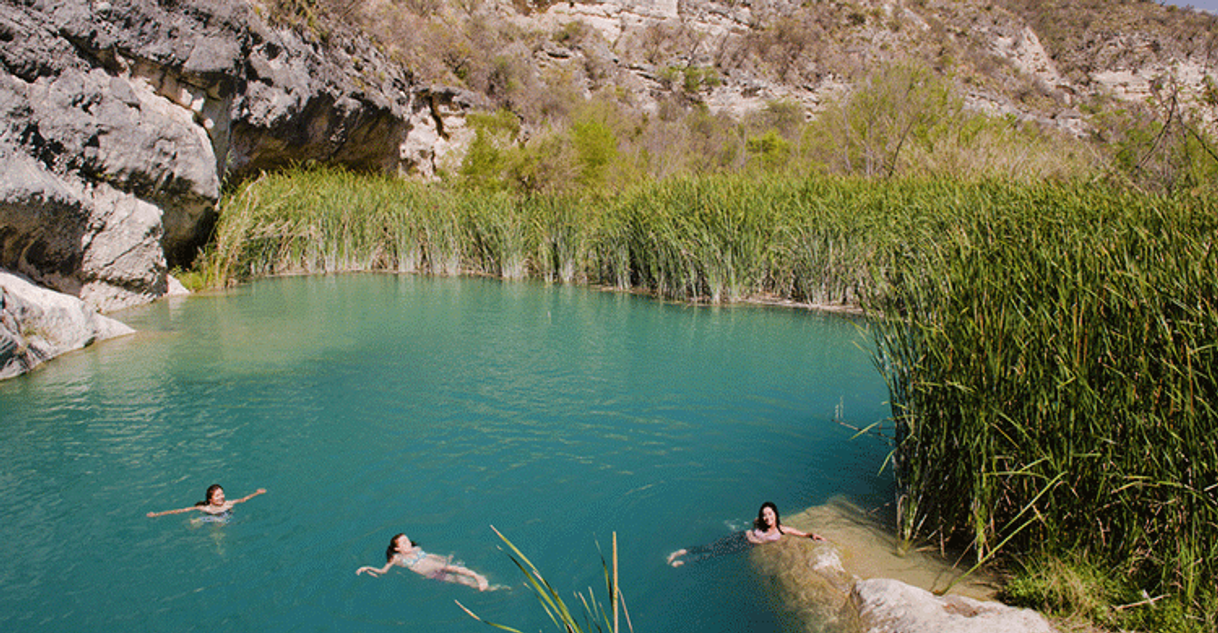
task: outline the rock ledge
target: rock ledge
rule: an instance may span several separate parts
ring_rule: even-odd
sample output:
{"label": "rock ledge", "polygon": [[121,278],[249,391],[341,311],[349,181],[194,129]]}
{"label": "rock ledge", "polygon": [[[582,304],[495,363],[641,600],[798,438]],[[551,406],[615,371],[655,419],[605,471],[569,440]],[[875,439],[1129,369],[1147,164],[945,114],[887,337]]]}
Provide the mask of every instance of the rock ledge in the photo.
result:
{"label": "rock ledge", "polygon": [[36,286],[26,278],[0,270],[0,379],[9,378],[29,371],[47,360],[66,352],[83,348],[97,341],[133,333],[131,328],[115,320],[101,315],[77,298]]}

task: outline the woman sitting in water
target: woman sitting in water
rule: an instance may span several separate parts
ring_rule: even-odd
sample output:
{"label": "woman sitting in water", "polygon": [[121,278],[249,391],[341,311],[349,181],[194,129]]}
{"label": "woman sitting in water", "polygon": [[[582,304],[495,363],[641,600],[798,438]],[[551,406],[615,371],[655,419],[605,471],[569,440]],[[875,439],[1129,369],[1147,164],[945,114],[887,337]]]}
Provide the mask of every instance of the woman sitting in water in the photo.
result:
{"label": "woman sitting in water", "polygon": [[264,494],[266,490],[261,488],[242,498],[234,500],[226,500],[223,488],[218,484],[213,484],[207,488],[205,501],[199,501],[193,506],[185,508],[159,512],[148,512],[147,517],[154,517],[172,514],[178,514],[193,511],[198,511],[210,516],[201,519],[226,520],[231,516],[232,507],[237,504],[242,503],[260,494]]}
{"label": "woman sitting in water", "polygon": [[491,588],[486,577],[460,565],[452,564],[449,558],[427,553],[414,543],[402,532],[392,538],[386,550],[386,564],[380,568],[365,566],[356,570],[356,575],[366,572],[375,577],[386,572],[395,565],[400,565],[426,577],[447,582],[463,584],[485,591]]}
{"label": "woman sitting in water", "polygon": [[670,554],[667,559],[668,563],[674,567],[682,566],[686,561],[681,559],[686,556],[693,556],[692,560],[701,560],[744,550],[750,546],[779,540],[784,535],[789,535],[823,541],[823,537],[814,533],[806,532],[788,526],[782,525],[776,505],[767,501],[761,505],[752,529],[742,532],[737,532],[709,544],[680,549]]}

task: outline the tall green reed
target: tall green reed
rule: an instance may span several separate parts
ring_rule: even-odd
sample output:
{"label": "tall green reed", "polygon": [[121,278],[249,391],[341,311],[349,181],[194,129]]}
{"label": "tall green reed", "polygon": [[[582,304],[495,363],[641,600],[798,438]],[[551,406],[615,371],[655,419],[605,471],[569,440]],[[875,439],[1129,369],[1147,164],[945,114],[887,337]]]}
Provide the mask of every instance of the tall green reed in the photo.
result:
{"label": "tall green reed", "polygon": [[451,202],[432,189],[388,177],[361,175],[339,170],[322,169],[266,174],[240,187],[225,199],[214,240],[204,260],[207,281],[220,285],[228,280],[267,275],[376,270],[451,273],[459,272],[460,246],[464,243],[452,213],[446,211]]}
{"label": "tall green reed", "polygon": [[[869,282],[864,264],[875,249],[858,209],[819,200],[825,192],[847,204],[856,202],[836,185],[819,192],[794,179],[751,180],[738,177],[644,183],[620,195],[606,198],[517,196],[502,192],[459,190],[323,168],[266,175],[246,184],[225,199],[215,241],[206,256],[206,278],[213,284],[260,275],[373,270],[435,274],[477,274],[509,279],[532,278],[603,285],[684,301],[728,302],[767,297],[817,303],[849,303],[859,296],[858,286]],[[840,186],[861,191],[867,186],[859,182]]]}
{"label": "tall green reed", "polygon": [[[491,528],[510,550],[509,556],[525,579],[525,586],[530,589],[554,625],[567,633],[618,633],[620,629],[620,614],[625,613],[628,630],[634,631],[618,583],[618,563],[617,534],[613,533],[612,568],[602,555],[601,559],[606,595],[609,601],[609,610],[597,599],[594,591],[589,587],[587,594],[576,592],[575,596],[582,607],[582,613],[571,608],[558,590],[554,588],[527,556],[506,537],[491,525]],[[485,620],[457,601],[457,606],[474,619],[509,633],[521,633],[520,629]]]}
{"label": "tall green reed", "polygon": [[981,560],[1003,547],[1013,551],[1086,552],[1150,590],[1170,593],[1187,606],[1213,602],[1218,550],[1218,440],[1216,348],[1218,344],[1218,255],[1215,250],[1218,221],[1211,209],[1196,199],[1148,197],[1096,187],[1014,187],[988,183],[936,201],[949,213],[949,228],[933,234],[911,231],[909,241],[920,255],[901,270],[885,271],[892,284],[872,305],[889,316],[880,330],[877,360],[893,385],[899,443],[896,471],[903,493],[899,519],[905,536],[937,534],[946,540],[964,538]]}

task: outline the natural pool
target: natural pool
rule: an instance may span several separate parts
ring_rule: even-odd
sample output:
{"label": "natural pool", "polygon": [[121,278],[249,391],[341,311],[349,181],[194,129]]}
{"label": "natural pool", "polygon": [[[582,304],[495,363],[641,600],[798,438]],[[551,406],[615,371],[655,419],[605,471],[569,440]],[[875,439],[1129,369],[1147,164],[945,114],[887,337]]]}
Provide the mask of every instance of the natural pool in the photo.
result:
{"label": "natural pool", "polygon": [[[784,632],[790,625],[743,555],[672,569],[663,560],[676,547],[707,542],[745,525],[765,499],[790,514],[841,495],[870,508],[891,499],[890,479],[877,473],[888,447],[834,423],[836,416],[864,425],[887,417],[887,393],[870,360],[867,333],[848,318],[785,309],[692,307],[576,287],[411,276],[353,275],[263,280],[223,294],[171,300],[116,315],[141,333],[58,359],[31,375],[0,383],[0,480],[7,497],[0,508],[0,631],[488,631],[453,605],[454,598],[489,619],[529,630],[554,630],[489,527],[501,529],[563,591],[604,590],[597,543],[608,553],[613,531],[618,533],[623,593],[636,632]],[[353,574],[359,565],[382,564],[390,535],[404,530],[428,551],[454,556],[513,590],[481,594],[467,587],[433,582],[399,568],[378,579]],[[185,507],[200,499],[210,483],[221,483],[231,499],[264,487],[270,492],[238,507],[227,525],[192,526],[187,515],[145,518],[148,511]]]}

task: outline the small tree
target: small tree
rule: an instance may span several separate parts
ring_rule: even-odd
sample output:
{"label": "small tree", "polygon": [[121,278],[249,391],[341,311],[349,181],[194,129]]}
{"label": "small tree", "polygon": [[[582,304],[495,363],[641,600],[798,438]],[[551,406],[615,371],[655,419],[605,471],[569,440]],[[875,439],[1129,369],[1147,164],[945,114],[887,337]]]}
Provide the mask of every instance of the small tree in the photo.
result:
{"label": "small tree", "polygon": [[767,171],[778,171],[788,164],[791,154],[791,144],[786,140],[773,128],[761,135],[751,137],[746,140],[746,149],[760,167]]}
{"label": "small tree", "polygon": [[506,110],[501,110],[488,114],[471,114],[468,118],[469,125],[475,129],[475,138],[471,142],[459,168],[459,174],[470,186],[497,189],[503,187],[505,171],[508,167],[512,145],[519,134],[519,124],[514,114]]}
{"label": "small tree", "polygon": [[911,65],[884,66],[860,83],[843,101],[829,107],[814,128],[814,133],[821,135],[836,155],[830,158],[830,162],[841,171],[869,176],[892,176],[899,170],[902,151],[913,141],[931,142],[941,122],[950,121],[959,107],[952,102],[949,84],[922,67]]}
{"label": "small tree", "polygon": [[582,118],[574,123],[570,130],[571,142],[575,148],[579,165],[579,183],[586,188],[597,188],[605,184],[607,177],[607,168],[618,157],[617,138],[606,123],[589,118]]}

